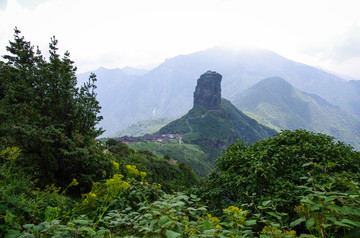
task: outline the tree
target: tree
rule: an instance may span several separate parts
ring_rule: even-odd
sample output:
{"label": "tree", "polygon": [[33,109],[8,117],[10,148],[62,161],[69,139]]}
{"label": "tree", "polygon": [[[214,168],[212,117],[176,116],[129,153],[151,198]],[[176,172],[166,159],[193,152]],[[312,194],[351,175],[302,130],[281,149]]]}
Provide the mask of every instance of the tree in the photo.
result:
{"label": "tree", "polygon": [[44,58],[39,50],[34,51],[34,47],[20,35],[20,31],[15,27],[14,41],[6,48],[9,54],[2,57],[7,61],[0,63],[0,90],[2,95],[0,103],[0,144],[5,147],[18,146],[22,149],[24,155],[21,161],[21,166],[26,167],[34,176],[40,186],[53,183],[64,188],[74,177],[83,185],[82,189],[89,189],[92,179],[100,179],[111,170],[111,164],[105,156],[95,140],[103,131],[95,127],[102,118],[98,114],[101,108],[96,98],[96,75],[90,74],[89,81],[77,89],[76,68],[70,58],[69,52],[65,52],[63,59],[59,57],[56,37],[52,37],[49,46],[50,55],[48,61]]}
{"label": "tree", "polygon": [[279,212],[285,212],[289,214],[290,218],[296,215],[294,207],[299,204],[300,198],[303,194],[304,190],[298,186],[305,185],[312,187],[311,181],[305,178],[317,176],[325,172],[312,166],[304,166],[310,162],[318,164],[326,169],[326,172],[335,177],[337,173],[344,173],[354,181],[359,183],[360,179],[360,153],[351,147],[340,142],[335,142],[333,137],[322,134],[318,134],[302,130],[297,130],[293,131],[285,130],[270,138],[259,141],[251,145],[246,145],[240,141],[233,144],[223,151],[223,155],[216,160],[216,168],[209,176],[206,184],[201,193],[205,199],[209,200],[211,207],[221,210],[230,204],[234,204],[241,205],[250,201],[246,193],[250,196],[254,194],[254,201],[260,206],[262,202],[270,200],[277,204],[277,208]]}

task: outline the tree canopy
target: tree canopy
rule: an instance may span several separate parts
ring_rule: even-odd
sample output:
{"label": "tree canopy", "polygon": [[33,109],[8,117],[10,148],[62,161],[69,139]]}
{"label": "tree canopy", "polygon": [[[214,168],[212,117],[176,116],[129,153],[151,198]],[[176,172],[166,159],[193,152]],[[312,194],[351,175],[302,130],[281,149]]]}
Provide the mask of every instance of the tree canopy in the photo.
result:
{"label": "tree canopy", "polygon": [[66,186],[74,177],[89,187],[91,179],[101,179],[111,167],[110,163],[101,157],[102,152],[96,144],[95,138],[104,131],[95,127],[102,118],[98,114],[101,108],[96,98],[96,76],[91,74],[88,81],[79,88],[77,87],[76,68],[70,58],[70,53],[66,51],[62,59],[58,53],[58,40],[53,36],[49,45],[49,59],[45,59],[39,49],[35,50],[33,45],[22,37],[19,30],[15,27],[14,36],[14,41],[10,41],[10,45],[6,47],[8,54],[3,56],[4,62],[0,61],[0,122],[0,144],[3,148],[16,146],[21,148],[24,156],[20,161],[22,167],[32,173],[40,186],[54,183],[59,186]]}

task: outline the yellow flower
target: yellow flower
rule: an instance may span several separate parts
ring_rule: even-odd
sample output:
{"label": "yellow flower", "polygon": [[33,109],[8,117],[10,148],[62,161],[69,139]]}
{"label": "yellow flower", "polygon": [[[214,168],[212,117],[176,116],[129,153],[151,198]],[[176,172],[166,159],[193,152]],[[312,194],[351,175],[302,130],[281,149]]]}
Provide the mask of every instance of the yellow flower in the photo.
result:
{"label": "yellow flower", "polygon": [[262,234],[274,237],[283,237],[282,233],[283,234],[285,234],[287,236],[295,237],[296,235],[296,231],[292,230],[288,231],[283,231],[275,227],[271,226],[265,226],[259,234]]}
{"label": "yellow flower", "polygon": [[129,174],[135,177],[137,177],[141,174],[140,173],[137,169],[135,165],[126,165],[126,169],[128,170]]}
{"label": "yellow flower", "polygon": [[121,174],[115,174],[114,173],[113,178],[106,180],[105,185],[106,183],[108,194],[111,196],[117,196],[121,191],[125,190],[130,187],[130,184],[125,181],[122,180],[123,177],[125,177]]}
{"label": "yellow flower", "polygon": [[201,221],[207,221],[211,222],[212,226],[214,226],[216,228],[223,228],[219,225],[220,221],[217,217],[213,217],[212,215],[208,213],[207,216],[203,217],[198,217],[198,220]]}
{"label": "yellow flower", "polygon": [[141,179],[143,180],[147,174],[146,172],[140,172]]}
{"label": "yellow flower", "polygon": [[114,161],[112,162],[113,166],[114,171],[115,170],[119,170],[119,164],[116,162]]}
{"label": "yellow flower", "polygon": [[0,152],[0,156],[5,160],[12,161],[13,163],[20,154],[21,150],[19,147],[18,147],[8,147]]}
{"label": "yellow flower", "polygon": [[92,198],[96,198],[97,196],[95,193],[91,192],[89,192],[89,196]]}
{"label": "yellow flower", "polygon": [[292,230],[288,231],[285,230],[284,232],[286,235],[290,235],[295,237],[296,235],[296,231]]}
{"label": "yellow flower", "polygon": [[248,215],[248,211],[244,211],[244,210],[234,206],[230,206],[222,211],[227,215],[229,220],[235,223],[233,224],[236,226],[244,224],[246,220],[246,216]]}
{"label": "yellow flower", "polygon": [[75,178],[74,177],[71,183],[71,185],[75,186],[79,185],[79,184]]}
{"label": "yellow flower", "polygon": [[242,212],[244,210],[237,207],[231,206],[227,207],[229,208],[226,208],[224,212],[228,214],[238,214]]}

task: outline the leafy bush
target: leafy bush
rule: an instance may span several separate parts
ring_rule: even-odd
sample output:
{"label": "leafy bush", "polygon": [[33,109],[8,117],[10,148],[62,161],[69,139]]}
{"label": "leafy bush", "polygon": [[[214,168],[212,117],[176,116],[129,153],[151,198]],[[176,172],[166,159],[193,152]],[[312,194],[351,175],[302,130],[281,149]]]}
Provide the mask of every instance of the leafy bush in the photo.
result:
{"label": "leafy bush", "polygon": [[[66,188],[60,193],[60,188],[53,185],[47,187],[43,190],[35,186],[35,183],[21,170],[20,170],[15,166],[19,157],[21,152],[18,147],[3,149],[0,154],[1,163],[0,172],[0,235],[2,238],[4,234],[21,229],[21,225],[31,222],[36,223],[46,220],[53,220],[55,214],[59,215],[63,212],[71,209],[73,205],[73,202],[71,198],[65,196]],[[74,179],[67,188],[77,185],[77,181]]]}
{"label": "leafy bush", "polygon": [[309,174],[308,177],[304,177],[312,186],[297,186],[304,191],[299,205],[295,207],[295,211],[301,217],[290,224],[295,227],[300,224],[304,225],[309,232],[317,237],[331,237],[335,236],[346,237],[359,237],[360,233],[360,190],[358,181],[358,176],[352,177],[346,172],[331,174],[328,172],[329,168],[337,166],[337,163],[330,163],[325,166],[312,162],[302,165],[305,166],[311,166],[318,170],[322,171],[323,173],[316,175]]}
{"label": "leafy bush", "polygon": [[[147,182],[161,184],[161,189],[167,192],[176,191],[183,191],[195,185],[199,184],[199,180],[191,167],[183,162],[173,163],[172,164],[168,162],[169,156],[162,158],[157,157],[151,152],[147,150],[139,150],[135,151],[126,144],[120,141],[117,141],[113,139],[109,139],[107,142],[108,150],[115,154],[116,160],[121,166],[119,167],[125,168],[125,166],[129,164],[138,166],[137,168],[147,173]],[[126,170],[121,171],[122,174],[127,174]],[[146,145],[154,143],[141,143]],[[155,147],[159,146],[157,143]]]}
{"label": "leafy bush", "polygon": [[277,204],[279,212],[289,213],[288,220],[297,215],[293,208],[300,202],[299,196],[303,195],[304,191],[298,185],[304,185],[311,186],[310,181],[301,179],[311,174],[313,176],[322,174],[325,172],[309,166],[304,167],[303,165],[310,162],[317,163],[325,168],[328,173],[334,176],[338,173],[346,172],[347,176],[351,177],[354,182],[359,182],[360,154],[351,147],[339,142],[335,142],[333,138],[322,134],[318,134],[302,130],[294,131],[283,131],[271,138],[257,142],[252,145],[246,145],[241,142],[235,143],[223,151],[223,155],[217,159],[215,171],[209,177],[207,183],[202,192],[204,200],[208,200],[211,208],[221,210],[229,204],[236,204],[240,205],[249,201],[245,193],[252,194],[256,194],[254,200],[256,204],[261,204],[262,201],[270,200]]}

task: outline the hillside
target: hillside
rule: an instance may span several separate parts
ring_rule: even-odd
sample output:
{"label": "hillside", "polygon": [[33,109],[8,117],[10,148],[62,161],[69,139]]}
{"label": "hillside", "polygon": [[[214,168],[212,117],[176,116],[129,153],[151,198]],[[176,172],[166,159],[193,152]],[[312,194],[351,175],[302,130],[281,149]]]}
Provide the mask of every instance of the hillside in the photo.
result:
{"label": "hillside", "polygon": [[128,146],[138,151],[149,151],[161,158],[164,157],[169,156],[171,160],[179,162],[183,162],[190,166],[199,177],[202,177],[209,174],[214,168],[213,164],[209,163],[208,159],[208,155],[204,153],[198,145],[192,144],[179,143],[175,141],[168,143],[152,142],[149,141],[145,142],[129,143]]}
{"label": "hillside", "polygon": [[[184,134],[183,139],[184,143],[199,145],[204,152],[209,155],[209,160],[212,164],[223,149],[224,149],[236,140],[240,139],[246,143],[253,143],[261,139],[266,138],[275,134],[274,130],[259,124],[256,120],[250,118],[240,111],[226,99],[217,100],[221,98],[220,84],[222,76],[214,72],[209,71],[199,77],[194,96],[194,106],[186,115],[172,122],[159,130],[161,134],[171,133]],[[218,80],[216,85],[208,82]]]}
{"label": "hillside", "polygon": [[316,95],[303,92],[295,88],[283,79],[278,77],[274,77],[265,79],[245,91],[234,100],[234,104],[240,109],[252,113],[269,122],[276,127],[282,129],[288,129],[292,130],[300,128],[330,135],[341,141],[352,145],[358,149],[360,148],[360,119],[331,104]]}
{"label": "hillside", "polygon": [[142,136],[146,134],[152,134],[156,132],[161,128],[172,121],[174,119],[166,118],[159,118],[157,119],[150,119],[137,122],[115,133],[116,138],[117,137],[126,136],[130,136],[137,137]]}
{"label": "hillside", "polygon": [[222,99],[222,106],[220,110],[208,110],[203,107],[196,107],[192,109],[184,116],[179,119],[172,122],[160,129],[160,133],[164,134],[169,133],[184,133],[183,142],[190,144],[196,144],[200,146],[203,151],[209,155],[209,159],[211,163],[219,156],[220,152],[236,140],[240,139],[246,143],[253,143],[261,139],[274,135],[276,131],[267,127],[263,126],[240,111],[227,100]]}
{"label": "hillside", "polygon": [[[99,125],[108,131],[103,136],[107,136],[138,121],[164,117],[176,117],[185,113],[192,108],[192,96],[193,90],[196,85],[196,77],[210,68],[222,73],[224,79],[222,84],[223,96],[231,101],[243,91],[265,78],[276,76],[280,76],[297,88],[304,92],[316,94],[333,104],[343,109],[360,115],[360,95],[352,83],[319,69],[287,59],[271,51],[259,49],[249,49],[231,50],[217,47],[187,55],[183,55],[168,59],[162,64],[145,74],[131,75],[120,69],[108,70],[102,68],[94,71],[98,77],[97,86],[98,99],[102,108],[101,114],[105,119]],[[77,75],[81,83],[88,77],[89,73]]]}

